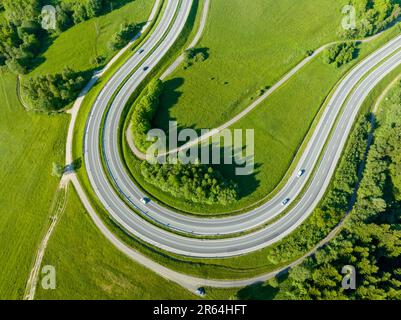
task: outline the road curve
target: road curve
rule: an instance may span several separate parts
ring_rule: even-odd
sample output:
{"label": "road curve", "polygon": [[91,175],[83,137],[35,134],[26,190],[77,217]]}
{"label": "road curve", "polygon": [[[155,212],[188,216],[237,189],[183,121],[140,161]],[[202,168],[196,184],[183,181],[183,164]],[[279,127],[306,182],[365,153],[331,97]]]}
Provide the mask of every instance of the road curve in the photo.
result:
{"label": "road curve", "polygon": [[[192,1],[172,0],[168,2],[164,16],[155,31],[142,47],[146,54],[154,50],[147,59],[137,53],[115,74],[99,95],[89,117],[85,137],[85,162],[89,178],[95,192],[112,217],[128,231],[137,237],[159,248],[178,254],[197,257],[226,257],[244,254],[261,249],[282,239],[300,225],[311,213],[322,197],[329,183],[359,109],[365,97],[381,79],[401,63],[401,53],[396,51],[401,47],[401,36],[395,39],[363,61],[349,73],[337,88],[324,112],[300,160],[296,170],[282,190],[270,201],[258,208],[240,216],[218,219],[201,219],[184,216],[153,203],[145,208],[140,203],[141,193],[125,170],[119,151],[118,138],[118,127],[122,111],[130,95],[146,76],[143,66],[149,67],[148,73],[156,65],[172,45],[182,29],[188,16]],[[309,177],[312,181],[301,198],[287,214],[274,223],[255,232],[240,237],[216,240],[205,240],[183,237],[160,228],[148,222],[131,210],[133,208],[165,227],[193,234],[207,235],[230,234],[252,229],[265,223],[282,213],[283,209],[281,202],[285,198],[295,199],[305,186]],[[130,73],[136,69],[116,95],[104,120],[103,118],[111,98]],[[327,141],[327,147],[313,177],[310,176]],[[114,188],[110,183],[102,164],[102,155],[106,164],[106,169],[114,182]],[[307,174],[300,179],[295,175],[300,168],[307,170]],[[337,124],[335,121],[344,104],[344,109]],[[328,142],[329,134],[335,123],[335,128]],[[101,136],[103,154],[98,144]]]}

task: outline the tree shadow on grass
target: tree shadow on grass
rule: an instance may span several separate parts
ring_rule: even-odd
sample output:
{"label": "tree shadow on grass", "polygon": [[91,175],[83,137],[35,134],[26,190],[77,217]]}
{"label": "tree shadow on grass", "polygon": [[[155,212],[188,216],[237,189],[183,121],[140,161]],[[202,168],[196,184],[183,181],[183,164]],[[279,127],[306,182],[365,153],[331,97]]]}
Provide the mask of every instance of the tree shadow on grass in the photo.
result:
{"label": "tree shadow on grass", "polygon": [[162,129],[167,132],[169,128],[169,121],[175,121],[177,120],[171,117],[171,109],[178,103],[179,99],[182,95],[182,92],[178,90],[184,83],[184,78],[175,78],[164,82],[164,88],[163,93],[160,97],[160,105],[156,116],[153,121],[153,127]]}
{"label": "tree shadow on grass", "polygon": [[258,282],[254,284],[246,287],[238,291],[236,295],[239,300],[273,300],[276,296],[279,291],[279,289],[272,286],[268,284],[262,282]]}
{"label": "tree shadow on grass", "polygon": [[278,295],[280,291],[280,285],[288,279],[288,273],[289,269],[284,269],[286,270],[281,271],[277,276],[269,281],[264,282],[260,281],[253,284],[245,287],[237,292],[236,297],[240,300],[271,300],[275,299]]}

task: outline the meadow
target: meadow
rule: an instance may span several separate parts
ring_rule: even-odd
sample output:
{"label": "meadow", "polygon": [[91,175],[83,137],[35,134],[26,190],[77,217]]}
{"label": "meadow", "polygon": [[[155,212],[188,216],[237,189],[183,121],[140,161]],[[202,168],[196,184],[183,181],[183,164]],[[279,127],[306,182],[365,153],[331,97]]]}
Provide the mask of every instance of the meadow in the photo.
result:
{"label": "meadow", "polygon": [[40,285],[35,299],[68,299],[77,299],[81,300],[88,299],[123,299],[147,300],[158,299],[193,299],[197,297],[176,284],[166,280],[133,261],[120,252],[100,234],[83,207],[74,189],[70,186],[68,193],[67,207],[58,224],[47,249],[43,262],[43,266],[48,265],[54,266],[56,270],[56,290],[45,290]]}
{"label": "meadow", "polygon": [[197,46],[207,52],[208,57],[206,61],[197,63],[185,70],[181,67],[167,79],[167,87],[161,103],[161,109],[154,124],[165,129],[169,119],[176,119],[182,127],[211,128],[218,126],[238,113],[249,103],[251,97],[257,95],[258,91],[274,84],[289,70],[305,57],[308,50],[313,50],[328,42],[336,40],[342,17],[341,12],[341,1],[323,0],[281,1],[267,0],[256,0],[251,3],[239,0],[228,1],[216,0],[211,2],[207,26],[200,42]]}
{"label": "meadow", "polygon": [[27,77],[33,77],[44,74],[61,72],[65,67],[69,67],[75,71],[86,71],[99,68],[92,60],[98,56],[103,56],[105,64],[115,53],[108,46],[108,42],[115,33],[120,30],[121,25],[125,23],[129,24],[133,23],[142,24],[146,23],[147,19],[154,4],[154,1],[138,0],[134,0],[117,9],[105,15],[100,16],[78,24],[57,36],[53,38],[53,42],[40,58],[45,61],[32,71]]}
{"label": "meadow", "polygon": [[49,208],[58,184],[58,179],[51,176],[53,162],[63,163],[64,159],[65,141],[69,117],[63,115],[49,116],[27,113],[19,103],[16,94],[16,76],[2,71],[0,75],[0,176],[0,233],[2,249],[0,253],[0,264],[2,268],[0,279],[0,299],[17,299],[22,297],[30,268],[33,263],[37,248],[46,228],[50,222]]}
{"label": "meadow", "polygon": [[[65,143],[69,117],[63,114],[49,115],[26,112],[17,97],[17,78],[3,68],[0,72],[0,201],[0,235],[2,247],[0,254],[0,264],[2,268],[0,279],[0,299],[21,299],[25,289],[25,285],[39,244],[49,225],[51,214],[49,210],[59,182],[57,178],[51,176],[53,162],[64,163]],[[117,31],[122,23],[133,21],[140,23],[145,22],[155,2],[146,0],[135,0],[113,12],[77,25],[58,36],[43,55],[43,63],[28,76],[34,76],[45,73],[53,73],[61,71],[66,65],[76,70],[89,70],[94,67],[90,61],[96,51],[110,58],[112,54],[107,47],[108,38]],[[96,24],[101,32],[97,36],[95,30]]]}

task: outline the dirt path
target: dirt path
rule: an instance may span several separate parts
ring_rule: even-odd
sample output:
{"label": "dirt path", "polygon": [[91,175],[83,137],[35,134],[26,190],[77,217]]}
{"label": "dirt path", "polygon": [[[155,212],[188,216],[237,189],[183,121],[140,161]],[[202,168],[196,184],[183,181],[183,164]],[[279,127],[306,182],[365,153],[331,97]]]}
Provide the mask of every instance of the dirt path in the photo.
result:
{"label": "dirt path", "polygon": [[67,202],[68,183],[68,179],[63,178],[60,183],[55,195],[53,201],[50,211],[51,223],[39,247],[36,255],[36,259],[27,282],[24,296],[24,300],[33,300],[35,296],[37,285],[39,279],[40,269],[47,246],[50,239],[54,231],[56,226],[65,210]]}

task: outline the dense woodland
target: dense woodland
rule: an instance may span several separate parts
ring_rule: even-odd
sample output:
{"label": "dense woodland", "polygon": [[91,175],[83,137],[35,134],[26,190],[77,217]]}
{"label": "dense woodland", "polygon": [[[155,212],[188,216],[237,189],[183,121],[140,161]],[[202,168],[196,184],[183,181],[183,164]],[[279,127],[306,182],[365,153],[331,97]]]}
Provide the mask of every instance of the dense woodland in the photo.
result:
{"label": "dense woodland", "polygon": [[[368,154],[364,175],[358,191],[356,203],[341,233],[327,246],[300,266],[293,269],[290,273],[288,280],[284,281],[280,289],[282,297],[301,299],[401,299],[401,169],[401,84],[392,93],[390,99],[385,102],[383,111],[378,118],[373,143]],[[341,284],[344,275],[340,272],[345,265],[351,265],[356,268],[357,276],[357,290],[343,290]],[[340,199],[344,196],[338,190],[348,190],[349,182],[336,186],[335,196],[324,205],[334,208],[333,199]],[[339,173],[339,175],[354,177],[350,172]],[[344,195],[351,193],[347,191]]]}

